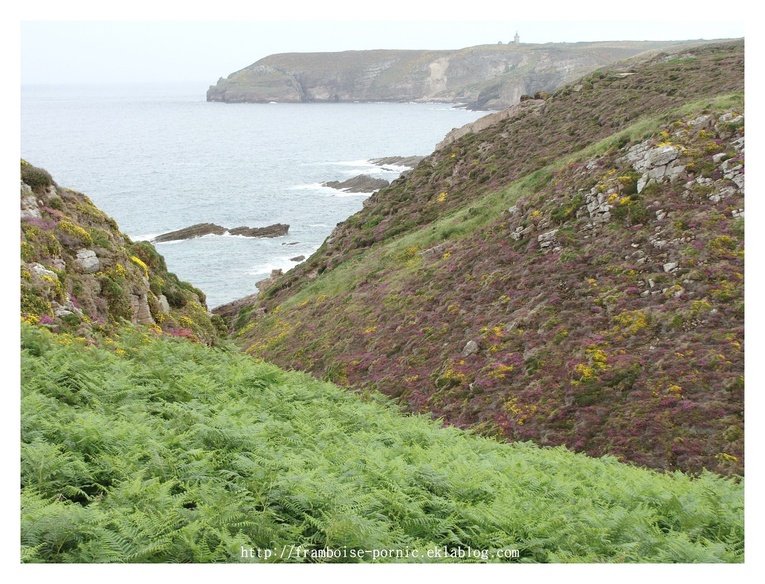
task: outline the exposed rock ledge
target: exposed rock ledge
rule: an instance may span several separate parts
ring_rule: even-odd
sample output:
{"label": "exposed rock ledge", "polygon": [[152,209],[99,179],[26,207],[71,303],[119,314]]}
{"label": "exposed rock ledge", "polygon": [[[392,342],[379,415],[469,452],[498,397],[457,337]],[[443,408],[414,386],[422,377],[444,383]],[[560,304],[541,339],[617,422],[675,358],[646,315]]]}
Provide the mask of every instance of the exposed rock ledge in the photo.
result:
{"label": "exposed rock ledge", "polygon": [[287,235],[289,229],[289,225],[283,224],[276,224],[261,228],[252,228],[244,226],[230,229],[211,223],[201,223],[182,229],[160,235],[152,239],[152,243],[158,243],[190,239],[212,234],[217,235],[222,235],[227,233],[231,235],[239,235],[247,237],[268,238],[278,237]]}
{"label": "exposed rock ledge", "polygon": [[328,187],[352,193],[371,193],[390,184],[387,180],[366,175],[359,175],[344,181],[330,181],[322,183],[322,186]]}
{"label": "exposed rock ledge", "polygon": [[425,157],[421,156],[390,156],[386,157],[371,159],[370,162],[379,166],[393,165],[414,168]]}

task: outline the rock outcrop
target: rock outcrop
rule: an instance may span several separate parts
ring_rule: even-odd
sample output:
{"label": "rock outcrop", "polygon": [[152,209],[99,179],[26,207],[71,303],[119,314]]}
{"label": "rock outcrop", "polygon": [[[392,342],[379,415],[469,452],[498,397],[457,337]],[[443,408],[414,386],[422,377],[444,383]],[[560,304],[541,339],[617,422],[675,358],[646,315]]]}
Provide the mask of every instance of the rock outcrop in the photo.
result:
{"label": "rock outcrop", "polygon": [[211,223],[201,223],[186,228],[163,234],[152,239],[152,243],[159,243],[191,239],[201,237],[208,235],[222,235],[227,234],[258,238],[272,238],[287,235],[289,229],[289,225],[283,224],[276,224],[261,228],[254,228],[243,226],[230,229]]}
{"label": "rock outcrop", "polygon": [[386,166],[401,166],[409,168],[413,168],[423,160],[424,156],[390,156],[386,157],[371,159],[370,162],[379,166],[385,167]]}
{"label": "rock outcrop", "polygon": [[46,171],[21,161],[21,317],[25,321],[86,337],[97,332],[111,331],[126,321],[135,324],[150,325],[168,334],[178,334],[209,343],[217,342],[220,333],[206,307],[204,294],[167,271],[164,260],[149,242],[133,242],[118,230],[116,222],[94,206],[85,195],[58,186]]}
{"label": "rock outcrop", "polygon": [[385,187],[389,185],[389,181],[379,178],[375,178],[368,175],[360,175],[344,181],[328,181],[321,184],[323,186],[351,193],[370,193]]}

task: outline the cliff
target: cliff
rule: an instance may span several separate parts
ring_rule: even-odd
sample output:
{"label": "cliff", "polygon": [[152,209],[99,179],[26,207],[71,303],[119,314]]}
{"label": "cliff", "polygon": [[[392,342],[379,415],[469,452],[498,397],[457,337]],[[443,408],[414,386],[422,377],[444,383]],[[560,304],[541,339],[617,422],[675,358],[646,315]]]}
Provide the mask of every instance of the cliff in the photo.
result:
{"label": "cliff", "polygon": [[734,42],[666,53],[600,70],[562,88],[543,100],[530,100],[450,140],[409,173],[370,197],[363,210],[339,225],[315,255],[274,281],[261,295],[238,306],[228,322],[237,343],[252,355],[358,389],[376,389],[396,398],[411,411],[428,412],[448,423],[511,441],[530,440],[542,445],[562,445],[594,456],[610,454],[629,462],[664,470],[743,472],[744,42]]}
{"label": "cliff", "polygon": [[448,51],[400,50],[351,51],[331,53],[292,53],[271,55],[219,81],[207,91],[207,101],[264,103],[271,102],[408,102],[412,101],[462,103],[473,109],[502,109],[519,102],[522,96],[551,91],[598,68],[642,53],[693,45],[689,42],[645,42],[617,42],[484,45]]}
{"label": "cliff", "polygon": [[86,337],[96,332],[112,332],[123,323],[150,325],[168,334],[193,338],[208,343],[215,343],[220,336],[219,319],[208,314],[204,293],[168,272],[164,260],[149,242],[133,242],[120,231],[115,221],[97,208],[85,195],[57,185],[49,173],[22,160],[20,168],[21,233],[21,317],[23,321],[44,325],[58,332],[67,332]]}

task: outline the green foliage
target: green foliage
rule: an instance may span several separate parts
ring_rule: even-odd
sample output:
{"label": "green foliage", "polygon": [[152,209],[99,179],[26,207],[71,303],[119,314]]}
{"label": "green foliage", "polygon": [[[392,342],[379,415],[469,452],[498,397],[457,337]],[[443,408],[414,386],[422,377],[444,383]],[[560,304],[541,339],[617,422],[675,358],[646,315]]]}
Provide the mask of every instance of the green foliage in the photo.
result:
{"label": "green foliage", "polygon": [[20,161],[20,176],[22,181],[28,185],[34,190],[40,190],[53,185],[53,180],[50,174],[45,170],[34,166],[23,160]]}
{"label": "green foliage", "polygon": [[650,213],[642,199],[634,194],[619,200],[612,210],[612,216],[618,221],[631,225],[635,225],[644,223],[650,218]]}
{"label": "green foliage", "polygon": [[581,193],[578,193],[564,204],[557,207],[551,212],[551,218],[553,222],[560,225],[571,219],[575,216],[578,209],[581,208],[584,203],[584,199]]}
{"label": "green foliage", "polygon": [[[406,417],[379,398],[357,396],[299,373],[287,373],[228,349],[213,349],[178,339],[154,337],[130,327],[96,345],[31,326],[22,325],[21,470],[21,555],[24,562],[266,562],[264,556],[243,557],[242,550],[272,550],[271,562],[360,561],[424,562],[429,549],[447,561],[498,561],[496,550],[519,550],[512,562],[743,562],[743,484],[705,473],[694,480],[679,473],[664,475],[618,463],[614,458],[593,459],[561,449],[543,449],[525,443],[503,444],[417,417]],[[326,549],[356,553],[360,550],[407,551],[408,557],[321,558]],[[458,558],[468,549],[489,551],[485,557]],[[304,556],[280,556],[292,547],[302,546]]]}

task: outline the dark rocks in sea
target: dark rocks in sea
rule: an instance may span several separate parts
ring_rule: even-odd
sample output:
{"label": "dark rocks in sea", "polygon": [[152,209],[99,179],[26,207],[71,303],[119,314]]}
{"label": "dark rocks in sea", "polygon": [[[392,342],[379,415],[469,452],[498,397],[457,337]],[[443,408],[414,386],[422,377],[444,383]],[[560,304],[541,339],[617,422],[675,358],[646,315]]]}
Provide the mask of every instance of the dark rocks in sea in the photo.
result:
{"label": "dark rocks in sea", "polygon": [[258,228],[252,228],[244,226],[229,230],[230,235],[241,235],[247,237],[269,238],[280,237],[288,234],[289,225],[285,224],[275,224],[266,227]]}
{"label": "dark rocks in sea", "polygon": [[283,224],[276,224],[261,228],[252,228],[244,226],[230,229],[211,223],[201,223],[182,229],[160,235],[150,241],[154,243],[158,243],[191,239],[208,235],[222,235],[228,233],[231,235],[239,235],[247,237],[270,238],[283,236],[287,234],[289,229],[289,225]]}
{"label": "dark rocks in sea", "polygon": [[412,168],[416,167],[424,157],[422,156],[390,156],[370,160],[371,163],[380,166],[390,165],[401,166]]}
{"label": "dark rocks in sea", "polygon": [[328,187],[353,193],[366,193],[373,192],[390,184],[388,180],[373,177],[366,175],[359,175],[350,179],[343,181],[330,181],[322,183],[322,186]]}

